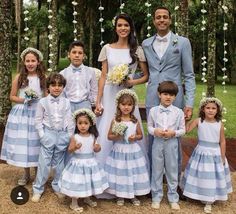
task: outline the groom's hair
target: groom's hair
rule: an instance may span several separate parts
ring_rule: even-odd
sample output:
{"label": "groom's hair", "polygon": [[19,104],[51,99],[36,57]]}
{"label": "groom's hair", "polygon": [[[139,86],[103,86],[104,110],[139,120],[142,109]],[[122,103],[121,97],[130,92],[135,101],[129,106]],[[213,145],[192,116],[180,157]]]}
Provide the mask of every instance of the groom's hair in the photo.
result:
{"label": "groom's hair", "polygon": [[157,90],[159,93],[159,94],[163,93],[167,93],[173,95],[175,95],[176,96],[178,92],[178,86],[172,81],[164,81],[160,83]]}
{"label": "groom's hair", "polygon": [[154,11],[153,16],[154,19],[155,17],[155,13],[158,9],[162,9],[168,11],[170,19],[171,17],[171,11],[166,7],[162,6],[158,6]]}

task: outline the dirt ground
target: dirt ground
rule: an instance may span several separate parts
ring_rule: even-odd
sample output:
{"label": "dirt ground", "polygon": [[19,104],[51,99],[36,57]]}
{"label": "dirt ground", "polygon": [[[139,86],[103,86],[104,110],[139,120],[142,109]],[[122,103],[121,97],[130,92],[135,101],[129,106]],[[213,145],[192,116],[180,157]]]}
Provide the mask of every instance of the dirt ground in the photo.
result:
{"label": "dirt ground", "polygon": [[[12,189],[16,186],[17,181],[23,171],[18,168],[4,164],[0,164],[0,213],[3,214],[40,214],[44,213],[57,214],[61,214],[76,213],[69,209],[70,197],[63,200],[59,200],[53,193],[52,189],[48,181],[45,192],[42,197],[40,203],[34,203],[29,200],[26,204],[22,205],[17,205],[12,202],[10,198],[10,194]],[[162,213],[166,214],[173,213],[168,205],[166,197],[162,201],[160,210],[155,210],[151,208],[151,199],[145,196],[141,196],[143,197],[139,197],[142,203],[140,207],[135,207],[128,201],[126,201],[125,206],[121,207],[117,206],[114,200],[95,200],[98,202],[98,206],[95,208],[91,208],[79,201],[79,204],[85,208],[83,213],[94,214],[104,213],[129,214],[136,214],[147,213],[154,214]],[[229,200],[226,202],[218,202],[213,205],[213,214],[231,214],[236,213],[236,193],[234,192],[229,195]],[[176,213],[190,214],[195,213],[193,214],[203,213],[203,206],[200,202],[196,201],[180,201],[181,210]],[[236,172],[232,172],[232,182],[235,190],[236,188]],[[32,195],[32,182],[25,187],[29,190],[30,198]],[[32,178],[33,181],[33,175]]]}

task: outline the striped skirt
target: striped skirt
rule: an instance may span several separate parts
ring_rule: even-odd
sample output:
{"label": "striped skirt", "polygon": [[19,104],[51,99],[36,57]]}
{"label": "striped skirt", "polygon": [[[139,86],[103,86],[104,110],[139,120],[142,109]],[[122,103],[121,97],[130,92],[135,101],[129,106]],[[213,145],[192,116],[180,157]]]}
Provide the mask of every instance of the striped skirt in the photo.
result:
{"label": "striped skirt", "polygon": [[21,167],[34,167],[38,165],[38,161],[40,146],[40,142],[38,133],[35,128],[35,112],[37,104],[36,102],[28,106],[28,104],[16,104],[11,110],[7,122],[3,139],[3,144],[1,154],[1,159],[6,160],[8,164]]}
{"label": "striped skirt", "polygon": [[106,176],[104,171],[97,162],[94,157],[86,157],[85,154],[74,154],[68,163],[63,171],[58,183],[59,189],[60,187],[60,192],[70,197],[74,197],[78,198],[82,197],[86,197],[103,193],[104,190],[108,188],[108,184]]}
{"label": "striped skirt", "polygon": [[189,161],[187,166],[182,180],[181,185],[183,189],[183,194],[190,198],[207,202],[213,202],[217,200],[221,200],[224,201],[228,199],[227,194],[232,192],[232,187],[229,168],[228,163],[226,158],[225,161],[225,165],[223,165],[221,157],[220,147],[218,143],[212,143],[203,141],[199,141],[199,143],[195,149]]}
{"label": "striped skirt", "polygon": [[129,198],[133,198],[136,196],[148,194],[150,191],[150,183],[147,164],[146,160],[140,147],[137,143],[127,144],[116,142],[113,147],[111,152],[107,159],[104,167],[108,177],[109,187],[106,191],[111,194],[118,196],[116,197]]}

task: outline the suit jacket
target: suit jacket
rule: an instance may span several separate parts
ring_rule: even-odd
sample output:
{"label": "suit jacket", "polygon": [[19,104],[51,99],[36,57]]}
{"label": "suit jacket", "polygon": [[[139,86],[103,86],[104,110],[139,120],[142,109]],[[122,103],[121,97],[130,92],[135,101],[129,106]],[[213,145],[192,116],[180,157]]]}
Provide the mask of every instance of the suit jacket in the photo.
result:
{"label": "suit jacket", "polygon": [[[153,36],[143,41],[142,45],[147,61],[149,69],[149,79],[147,88],[146,101],[146,107],[150,108],[151,107],[159,105],[159,98],[157,95],[157,88],[159,84],[164,81],[173,81],[178,85],[179,91],[173,104],[174,105],[182,109],[184,106],[193,107],[194,101],[194,95],[196,86],[195,83],[195,76],[193,70],[192,55],[192,51],[190,42],[187,38],[180,36],[171,33],[170,42],[168,47],[162,58],[160,59],[154,50],[153,45],[154,40],[156,39],[156,35]],[[185,85],[185,96],[183,89],[183,81]]]}

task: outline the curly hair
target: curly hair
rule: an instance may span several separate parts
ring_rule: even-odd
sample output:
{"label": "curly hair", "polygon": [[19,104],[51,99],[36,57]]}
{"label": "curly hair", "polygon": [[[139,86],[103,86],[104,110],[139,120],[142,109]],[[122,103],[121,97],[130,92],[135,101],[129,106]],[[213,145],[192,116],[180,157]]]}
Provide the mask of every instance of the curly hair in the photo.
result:
{"label": "curly hair", "polygon": [[135,117],[133,113],[134,113],[135,107],[135,101],[133,97],[131,95],[127,94],[123,94],[123,96],[122,94],[118,100],[118,102],[116,112],[115,119],[117,122],[121,122],[122,113],[119,107],[119,104],[132,104],[133,106],[132,111],[130,113],[130,118],[133,123],[136,123],[137,122],[137,118]]}
{"label": "curly hair", "polygon": [[[77,114],[75,119],[76,123],[77,124],[77,121],[79,117],[84,116],[89,120],[90,124],[89,130],[88,131],[89,133],[94,135],[94,136],[96,139],[99,135],[99,133],[97,129],[96,124],[93,125],[93,121],[92,120],[85,112],[80,112],[82,113]],[[77,134],[81,133],[80,132],[78,129],[77,125],[76,126],[74,133]]]}
{"label": "curly hair", "polygon": [[26,68],[24,63],[26,55],[28,55],[30,53],[34,55],[39,63],[36,69],[36,72],[38,77],[40,81],[40,88],[43,90],[45,90],[46,86],[46,77],[45,73],[46,69],[42,61],[39,60],[39,56],[34,52],[32,51],[30,51],[26,53],[23,58],[20,67],[20,73],[18,81],[18,89],[20,88],[24,88],[28,86],[29,82],[29,80],[27,78],[28,74],[28,70]]}
{"label": "curly hair", "polygon": [[219,122],[222,118],[222,112],[221,108],[217,103],[213,101],[208,101],[210,102],[207,102],[200,106],[199,113],[199,117],[201,118],[201,122],[203,122],[205,118],[205,116],[204,109],[206,105],[210,103],[214,103],[217,107],[217,112],[215,116],[216,121]]}
{"label": "curly hair", "polygon": [[122,19],[126,20],[129,24],[130,28],[130,32],[128,36],[128,42],[130,50],[130,55],[132,59],[130,65],[135,63],[137,60],[137,56],[136,51],[138,46],[138,42],[136,37],[135,28],[133,21],[129,15],[124,13],[117,15],[115,19],[114,32],[114,38],[113,42],[117,42],[118,40],[118,36],[116,32],[116,30],[118,19]]}

